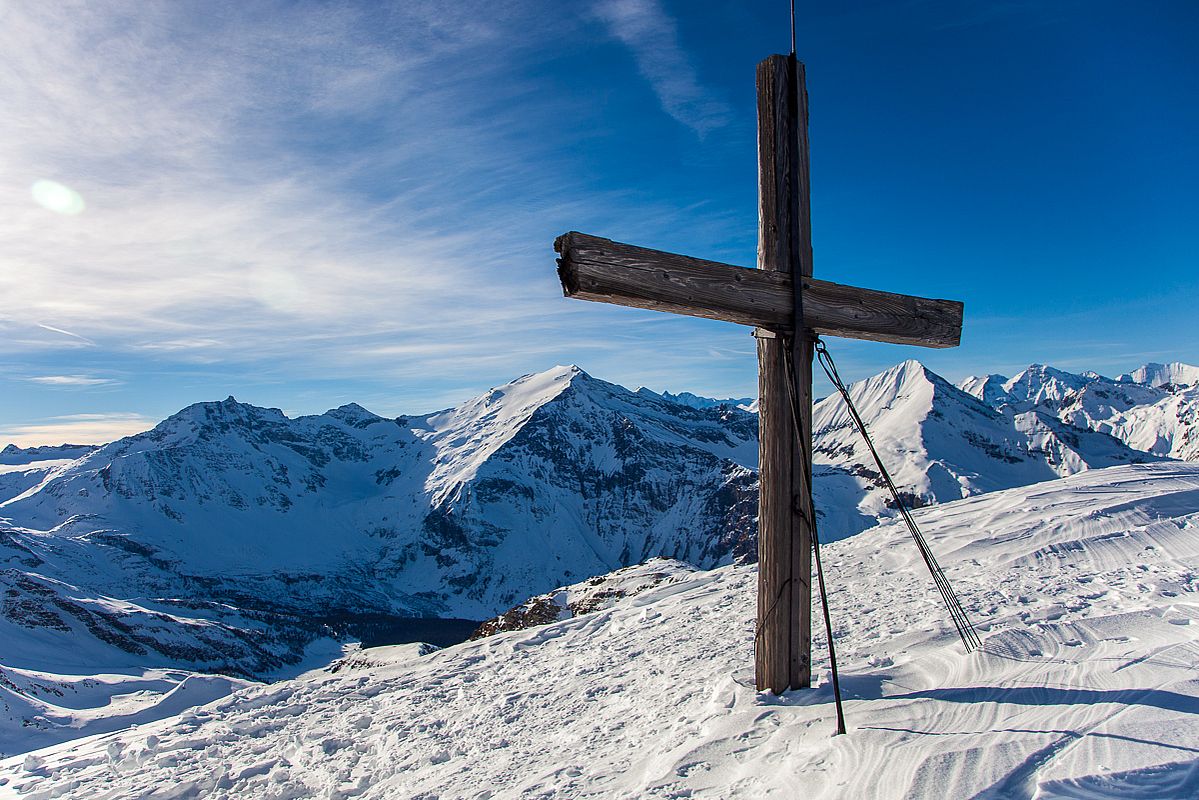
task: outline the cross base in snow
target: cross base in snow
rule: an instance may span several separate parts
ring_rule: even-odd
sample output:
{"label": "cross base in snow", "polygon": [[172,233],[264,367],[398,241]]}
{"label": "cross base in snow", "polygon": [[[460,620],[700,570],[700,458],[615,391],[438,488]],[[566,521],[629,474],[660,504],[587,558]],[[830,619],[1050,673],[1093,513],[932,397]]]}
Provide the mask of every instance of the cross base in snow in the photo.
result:
{"label": "cross base in snow", "polygon": [[793,56],[774,55],[758,64],[759,238],[758,269],[750,269],[632,246],[575,232],[566,233],[554,242],[565,296],[753,325],[758,338],[760,431],[759,574],[755,658],[757,688],[779,692],[811,685],[811,560],[815,515],[812,497],[811,436],[813,342],[818,334],[931,347],[953,347],[960,342],[963,304],[856,288],[813,279],[809,203],[807,105],[804,65]]}

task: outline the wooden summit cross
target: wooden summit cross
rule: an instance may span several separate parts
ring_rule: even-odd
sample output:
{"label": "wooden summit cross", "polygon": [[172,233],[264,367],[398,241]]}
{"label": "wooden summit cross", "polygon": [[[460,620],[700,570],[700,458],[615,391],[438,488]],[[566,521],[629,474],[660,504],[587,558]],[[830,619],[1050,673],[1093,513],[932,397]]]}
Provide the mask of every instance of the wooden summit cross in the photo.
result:
{"label": "wooden summit cross", "polygon": [[[566,233],[554,242],[565,296],[732,322],[755,327],[758,340],[760,436],[759,571],[755,659],[757,688],[778,692],[810,686],[811,560],[815,518],[811,487],[812,368],[815,336],[824,335],[933,347],[951,347],[959,344],[963,309],[960,302],[920,298],[840,285],[812,278],[806,88],[804,65],[793,56],[773,55],[757,66],[759,181],[759,230],[758,269],[750,269],[642,248],[576,232]],[[795,395],[801,432],[795,433],[790,393]]]}

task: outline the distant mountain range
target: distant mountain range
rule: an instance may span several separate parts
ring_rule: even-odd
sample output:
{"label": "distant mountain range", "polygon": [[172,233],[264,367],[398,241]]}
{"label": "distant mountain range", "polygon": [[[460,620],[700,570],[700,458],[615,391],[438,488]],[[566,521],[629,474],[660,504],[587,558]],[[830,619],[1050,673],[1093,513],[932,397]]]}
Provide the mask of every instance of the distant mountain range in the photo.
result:
{"label": "distant mountain range", "polygon": [[1006,415],[1036,411],[1077,427],[1111,435],[1134,449],[1155,455],[1193,461],[1199,458],[1199,367],[1175,362],[1167,365],[1151,363],[1111,380],[1092,372],[1077,375],[1042,365],[1034,365],[1011,379],[996,375],[968,378],[958,386]]}
{"label": "distant mountain range", "polygon": [[83,451],[5,449],[0,486],[0,582],[5,593],[0,619],[4,667],[68,672],[149,663],[260,678],[299,663],[308,645],[323,637],[403,638],[412,618],[459,618],[463,637],[486,618],[538,592],[662,555],[709,567],[753,551],[757,417],[732,407],[691,408],[596,380],[573,366],[518,379],[444,413],[385,419],[354,404],[297,420],[231,399],[189,406],[146,433]]}
{"label": "distant mountain range", "polygon": [[[384,419],[355,404],[299,419],[229,399],[191,405],[147,432],[100,447],[72,446],[0,450],[0,720],[56,740],[79,716],[55,717],[60,693],[84,692],[84,676],[105,672],[127,676],[110,682],[112,696],[131,693],[127,684],[199,687],[215,673],[255,679],[288,674],[331,658],[338,640],[460,639],[482,621],[541,593],[661,556],[706,568],[755,555],[757,420],[751,398],[716,400],[625,389],[566,366],[515,380],[448,411]],[[1173,458],[1199,460],[1196,426],[1199,369],[1180,364],[1147,366],[1114,380],[1035,365],[1014,378],[971,378],[956,387],[911,360],[851,386],[851,393],[896,481],[914,505],[928,505],[1113,465]],[[835,395],[814,409],[816,499],[825,540],[845,538],[893,512],[877,471]]]}
{"label": "distant mountain range", "polygon": [[697,408],[711,408],[721,406],[730,406],[757,413],[757,397],[751,397],[719,399],[704,397],[688,392],[682,392],[676,395],[669,392],[656,393],[644,386],[635,391],[638,395],[656,397],[681,405]]}

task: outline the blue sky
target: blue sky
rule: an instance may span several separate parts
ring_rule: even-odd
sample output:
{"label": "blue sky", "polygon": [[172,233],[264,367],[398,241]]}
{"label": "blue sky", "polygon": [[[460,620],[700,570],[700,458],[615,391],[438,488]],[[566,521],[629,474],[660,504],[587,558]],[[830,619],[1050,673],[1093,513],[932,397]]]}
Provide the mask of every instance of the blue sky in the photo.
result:
{"label": "blue sky", "polygon": [[[0,4],[0,93],[9,112],[0,139],[0,442],[100,441],[146,427],[190,402],[226,397],[311,414],[354,400],[383,415],[441,408],[522,374],[566,362],[625,385],[726,396],[754,394],[757,382],[752,338],[738,326],[564,300],[556,282],[551,242],[567,229],[750,266],[756,247],[755,63],[789,47],[786,3],[601,0],[565,3],[430,3],[113,2]],[[858,379],[911,356],[951,379],[987,372],[1012,374],[1033,361],[1115,374],[1149,361],[1199,361],[1194,305],[1199,296],[1199,9],[1195,2],[800,2],[799,47],[810,81],[815,273],[828,280],[965,301],[963,347],[942,352],[836,339],[832,345],[846,377]]]}

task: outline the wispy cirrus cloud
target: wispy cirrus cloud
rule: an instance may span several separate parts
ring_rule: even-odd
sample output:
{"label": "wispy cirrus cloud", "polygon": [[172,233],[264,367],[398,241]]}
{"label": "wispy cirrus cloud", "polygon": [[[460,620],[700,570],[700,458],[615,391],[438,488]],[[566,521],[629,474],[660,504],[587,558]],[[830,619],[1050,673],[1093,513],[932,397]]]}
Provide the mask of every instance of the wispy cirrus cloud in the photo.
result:
{"label": "wispy cirrus cloud", "polygon": [[[534,5],[407,3],[396,5],[216,4],[217,14],[187,4],[130,2],[10,5],[0,21],[0,42],[9,68],[0,71],[0,93],[21,109],[0,132],[0,350],[83,345],[193,364],[289,360],[311,370],[377,363],[381,343],[405,343],[404,374],[439,369],[444,337],[480,352],[502,350],[513,364],[545,350],[545,333],[566,315],[552,270],[551,238],[569,225],[631,202],[566,179],[542,131],[562,113],[560,105],[536,102],[536,83],[523,73],[548,34],[583,22],[568,13],[552,20]],[[722,114],[692,78],[668,79],[668,68],[685,60],[669,20],[655,5],[607,5],[604,18],[646,56],[638,60],[672,113],[698,129],[708,129]],[[64,216],[32,201],[30,186],[50,180],[80,195],[84,211]],[[641,202],[636,217],[668,228],[680,210]],[[586,341],[583,330],[569,325],[565,337]],[[647,53],[662,44],[661,64]]]}
{"label": "wispy cirrus cloud", "polygon": [[641,73],[650,84],[667,114],[701,134],[728,123],[731,113],[728,105],[701,84],[690,57],[680,44],[676,22],[663,8],[659,0],[604,0],[596,6],[595,13],[605,24],[611,34],[631,50]]}
{"label": "wispy cirrus cloud", "polygon": [[[502,106],[507,88],[491,88],[496,113],[481,122],[464,111],[462,99],[502,66],[487,49],[522,10],[479,16],[476,9],[413,2],[390,8],[280,4],[252,8],[227,3],[215,15],[176,3],[36,4],[7,9],[0,25],[0,42],[10,68],[0,72],[0,92],[23,111],[0,130],[0,320],[7,328],[49,331],[83,344],[157,353],[184,353],[187,360],[275,357],[301,336],[341,332],[404,338],[453,325],[467,338],[480,319],[502,326],[534,311],[537,304],[511,284],[510,264],[523,256],[512,240],[528,229],[528,215],[499,209],[477,218],[480,193],[510,175],[513,187],[528,187],[536,175],[519,176],[523,147],[500,147],[535,123]],[[80,195],[86,210],[60,215],[33,201],[29,187],[51,180]],[[7,338],[9,348],[40,339],[32,334]]]}

